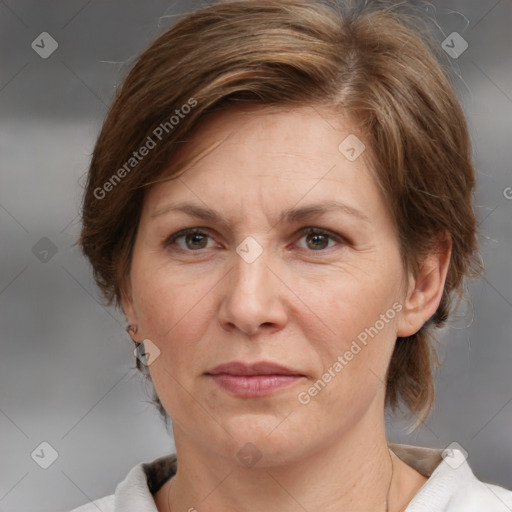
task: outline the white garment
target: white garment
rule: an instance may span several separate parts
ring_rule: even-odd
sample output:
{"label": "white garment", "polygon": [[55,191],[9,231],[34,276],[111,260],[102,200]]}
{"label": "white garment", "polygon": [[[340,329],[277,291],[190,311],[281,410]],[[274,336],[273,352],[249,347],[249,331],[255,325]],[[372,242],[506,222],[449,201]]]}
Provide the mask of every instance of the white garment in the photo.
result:
{"label": "white garment", "polygon": [[[406,508],[405,512],[512,512],[512,492],[499,486],[482,482],[474,476],[461,451],[455,449],[443,454],[443,450],[390,443],[389,448],[407,464],[429,478],[417,493]],[[133,467],[123,481],[118,484],[114,494],[94,501],[77,508],[70,512],[158,512],[152,495],[176,472],[176,455],[168,455],[147,463],[142,463]]]}

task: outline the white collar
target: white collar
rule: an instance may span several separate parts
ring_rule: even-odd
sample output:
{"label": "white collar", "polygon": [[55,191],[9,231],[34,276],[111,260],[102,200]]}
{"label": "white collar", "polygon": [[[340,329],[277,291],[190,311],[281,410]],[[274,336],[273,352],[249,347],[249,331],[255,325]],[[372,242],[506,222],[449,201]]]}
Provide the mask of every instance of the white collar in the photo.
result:
{"label": "white collar", "polygon": [[[461,451],[454,450],[443,458],[443,450],[393,443],[388,446],[398,457],[428,478],[427,482],[423,485],[406,508],[405,512],[512,512],[512,492],[496,485],[484,483],[476,478]],[[161,457],[150,462],[138,464],[132,468],[124,480],[118,484],[114,494],[78,509],[72,512],[97,512],[98,508],[103,512],[158,512],[152,495],[176,472],[177,463],[175,454]]]}

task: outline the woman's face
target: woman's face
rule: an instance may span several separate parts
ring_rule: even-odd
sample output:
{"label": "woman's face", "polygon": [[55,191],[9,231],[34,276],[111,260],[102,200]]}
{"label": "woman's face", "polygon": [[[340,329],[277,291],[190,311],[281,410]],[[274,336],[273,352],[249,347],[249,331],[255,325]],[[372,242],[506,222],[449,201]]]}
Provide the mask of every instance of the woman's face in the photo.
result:
{"label": "woman's face", "polygon": [[[244,464],[244,457],[264,455],[263,461],[270,465],[318,451],[360,428],[361,433],[383,423],[385,374],[397,335],[406,335],[401,301],[407,292],[396,232],[380,191],[358,153],[362,149],[352,137],[351,126],[321,115],[319,110],[308,107],[270,112],[255,108],[250,114],[235,110],[217,114],[204,123],[190,142],[196,150],[214,147],[178,178],[155,184],[146,195],[132,259],[130,298],[123,302],[130,323],[135,324],[149,351],[156,345],[160,353],[148,367],[158,395],[173,422],[176,441]],[[266,367],[245,368],[255,363],[273,363],[289,370]],[[242,364],[219,370],[215,367],[233,362]]]}

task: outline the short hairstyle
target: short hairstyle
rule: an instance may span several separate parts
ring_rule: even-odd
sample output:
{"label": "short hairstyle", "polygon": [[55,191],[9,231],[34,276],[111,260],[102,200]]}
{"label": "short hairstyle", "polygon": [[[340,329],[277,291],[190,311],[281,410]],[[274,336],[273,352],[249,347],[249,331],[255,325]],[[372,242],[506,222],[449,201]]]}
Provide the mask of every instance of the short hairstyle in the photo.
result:
{"label": "short hairstyle", "polygon": [[[450,82],[449,74],[437,57],[425,28],[418,30],[417,17],[377,2],[374,7],[301,0],[248,0],[221,2],[182,16],[141,54],[125,78],[104,121],[92,155],[82,207],[82,231],[78,242],[91,264],[96,281],[108,305],[121,306],[121,299],[128,289],[132,254],[146,189],[159,180],[177,177],[184,168],[175,160],[179,150],[208,114],[250,102],[273,108],[308,106],[324,107],[341,118],[349,119],[366,147],[363,157],[382,191],[396,227],[404,269],[414,269],[422,260],[448,232],[452,240],[452,253],[442,299],[434,316],[415,335],[397,339],[387,375],[386,404],[396,411],[402,404],[421,421],[431,412],[434,396],[433,373],[438,363],[432,330],[446,323],[456,296],[463,296],[463,277],[480,273],[481,267],[477,252],[476,221],[472,206],[475,181],[471,144],[464,115]],[[167,422],[168,417],[155,393],[153,399]],[[137,361],[137,367],[149,378],[148,370]]]}

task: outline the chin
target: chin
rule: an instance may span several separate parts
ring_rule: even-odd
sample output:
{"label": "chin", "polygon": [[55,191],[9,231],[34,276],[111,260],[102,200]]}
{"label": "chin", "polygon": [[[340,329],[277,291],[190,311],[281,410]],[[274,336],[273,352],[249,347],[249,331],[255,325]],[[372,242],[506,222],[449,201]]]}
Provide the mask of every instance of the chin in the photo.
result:
{"label": "chin", "polygon": [[223,448],[227,457],[234,457],[237,463],[249,467],[255,465],[269,467],[290,463],[298,457],[301,449],[305,447],[304,438],[299,429],[285,426],[286,420],[282,421],[286,416],[279,418],[274,415],[266,414],[244,414],[223,423],[226,429],[232,436],[225,438],[226,444]]}

